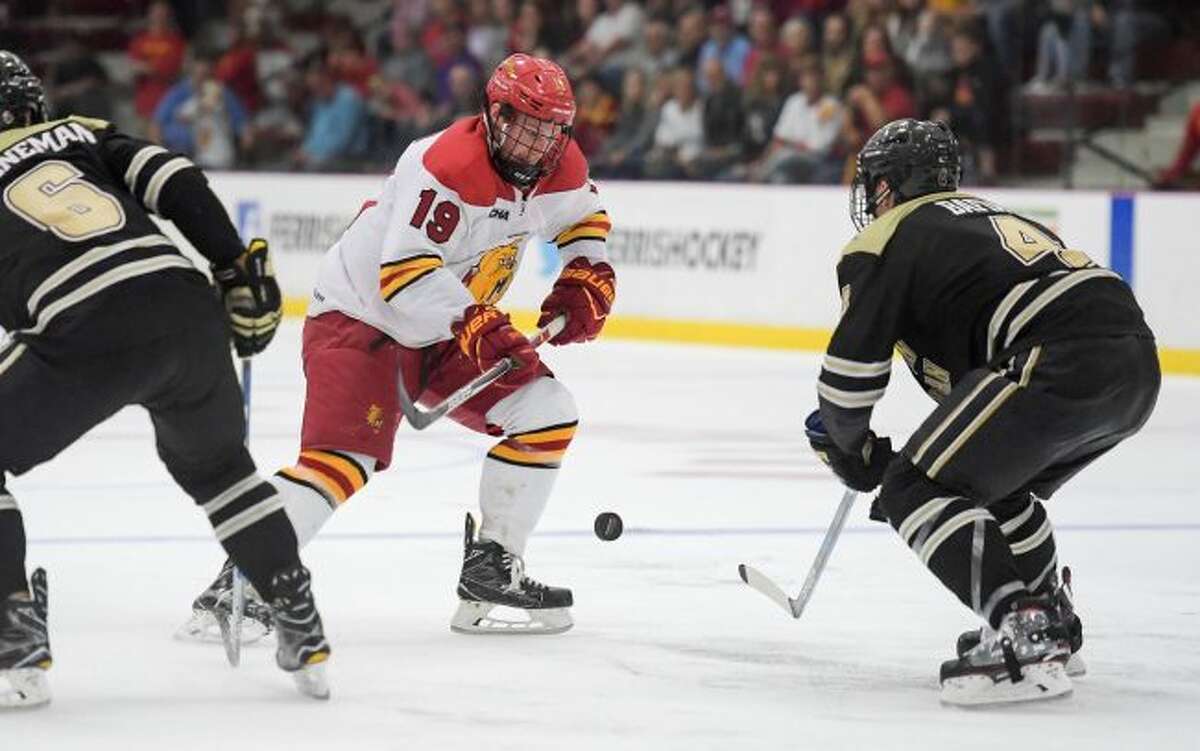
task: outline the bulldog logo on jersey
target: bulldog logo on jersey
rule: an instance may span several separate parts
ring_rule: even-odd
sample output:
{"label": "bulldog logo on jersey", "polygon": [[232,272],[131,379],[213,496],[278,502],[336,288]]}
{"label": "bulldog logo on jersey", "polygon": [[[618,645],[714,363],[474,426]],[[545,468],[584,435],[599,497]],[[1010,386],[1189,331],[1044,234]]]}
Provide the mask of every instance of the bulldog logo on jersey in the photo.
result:
{"label": "bulldog logo on jersey", "polygon": [[366,421],[369,427],[377,433],[383,428],[384,422],[384,410],[377,404],[372,403],[367,410]]}
{"label": "bulldog logo on jersey", "polygon": [[464,279],[464,284],[479,303],[489,305],[498,302],[510,286],[519,263],[521,245],[525,236],[518,236],[507,243],[485,251]]}

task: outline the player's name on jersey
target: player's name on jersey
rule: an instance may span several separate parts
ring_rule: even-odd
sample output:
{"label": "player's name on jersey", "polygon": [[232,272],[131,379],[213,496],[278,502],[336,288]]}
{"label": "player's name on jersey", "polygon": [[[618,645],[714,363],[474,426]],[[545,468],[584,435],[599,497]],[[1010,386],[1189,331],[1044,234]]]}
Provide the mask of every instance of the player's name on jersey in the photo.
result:
{"label": "player's name on jersey", "polygon": [[954,198],[936,201],[936,205],[949,211],[956,216],[971,214],[978,214],[1005,213],[1005,209],[989,201],[978,198]]}
{"label": "player's name on jersey", "polygon": [[65,150],[73,143],[85,143],[96,144],[97,140],[91,130],[79,123],[67,121],[49,130],[37,132],[22,139],[0,153],[0,177],[5,174],[25,159],[46,153],[52,153]]}

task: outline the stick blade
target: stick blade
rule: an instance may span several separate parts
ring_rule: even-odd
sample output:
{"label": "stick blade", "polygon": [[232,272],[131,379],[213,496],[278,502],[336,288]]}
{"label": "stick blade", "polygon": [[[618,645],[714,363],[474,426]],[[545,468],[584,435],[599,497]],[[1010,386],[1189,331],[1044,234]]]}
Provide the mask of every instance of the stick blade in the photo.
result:
{"label": "stick blade", "polygon": [[739,564],[738,569],[739,575],[744,582],[774,602],[792,617],[798,617],[792,601],[780,587],[768,577],[755,568],[746,564]]}
{"label": "stick blade", "polygon": [[419,411],[415,411],[412,415],[407,418],[409,425],[415,430],[421,431],[428,427],[440,417],[440,415],[435,416]]}

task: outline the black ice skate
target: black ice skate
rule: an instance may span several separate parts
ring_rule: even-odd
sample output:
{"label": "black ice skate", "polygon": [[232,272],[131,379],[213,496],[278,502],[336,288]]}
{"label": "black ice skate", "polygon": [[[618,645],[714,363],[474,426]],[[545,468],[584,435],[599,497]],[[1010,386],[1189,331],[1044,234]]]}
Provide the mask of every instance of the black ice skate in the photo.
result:
{"label": "black ice skate", "polygon": [[[452,619],[451,630],[460,633],[505,634],[553,634],[565,632],[574,625],[569,611],[573,601],[571,589],[546,586],[525,576],[523,559],[508,552],[497,542],[475,540],[475,524],[471,514],[466,515],[464,561],[457,589],[460,605]],[[491,615],[491,611],[498,606],[524,610],[528,620],[505,620]]]}
{"label": "black ice skate", "polygon": [[942,663],[940,674],[942,702],[955,705],[974,705],[1025,701],[1055,697],[1071,693],[1072,684],[1064,669],[1070,650],[1066,629],[1059,617],[1056,604],[1050,596],[1020,600],[1011,612],[1005,615],[997,633],[990,632],[975,647],[956,659]]}
{"label": "black ice skate", "polygon": [[324,635],[322,622],[311,589],[311,574],[302,564],[276,572],[271,581],[272,597],[270,609],[277,639],[276,662],[281,669],[292,674],[299,690],[305,695],[320,699],[329,699],[330,693],[324,669],[332,650]]}
{"label": "black ice skate", "polygon": [[[233,562],[227,559],[215,580],[194,600],[192,616],[175,633],[179,640],[218,643],[223,641],[220,625],[222,618],[228,620],[232,614],[233,578]],[[270,634],[273,627],[270,609],[252,585],[246,582],[244,590],[244,601],[240,640],[242,644],[253,643]]]}
{"label": "black ice skate", "polygon": [[46,572],[39,568],[33,574],[30,581],[31,599],[23,593],[0,600],[0,708],[21,708],[45,705],[51,698],[46,672],[52,664],[47,625],[48,597]]}
{"label": "black ice skate", "polygon": [[[1052,572],[1049,577],[1048,588],[1057,604],[1059,618],[1066,629],[1071,653],[1066,665],[1066,673],[1073,678],[1085,675],[1087,670],[1085,661],[1079,653],[1083,643],[1082,622],[1075,610],[1071,585],[1072,577],[1071,568],[1063,566],[1061,584]],[[990,629],[984,628],[963,632],[958,638],[956,646],[956,654],[961,657],[976,647]]]}

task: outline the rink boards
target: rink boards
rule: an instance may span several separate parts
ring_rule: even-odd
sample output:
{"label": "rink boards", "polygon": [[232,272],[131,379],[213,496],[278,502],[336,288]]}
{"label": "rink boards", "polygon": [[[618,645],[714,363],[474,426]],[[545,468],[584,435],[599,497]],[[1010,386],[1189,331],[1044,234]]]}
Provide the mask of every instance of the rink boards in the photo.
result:
{"label": "rink boards", "polygon": [[[605,335],[610,337],[808,350],[822,349],[839,311],[834,267],[841,248],[853,234],[847,213],[847,193],[843,187],[803,187],[607,181],[598,186],[614,224],[608,247],[619,273],[619,298]],[[1166,370],[1200,375],[1200,297],[1193,292],[1193,280],[1200,278],[1200,255],[1194,250],[1200,194],[1121,194],[1092,191],[1038,191],[988,189],[977,192],[1049,226],[1076,248],[1130,280],[1158,337]],[[212,175],[212,182],[244,236],[268,237],[291,313],[303,312],[321,254],[334,242],[365,201],[376,196],[384,176],[225,173]],[[534,237],[524,251],[521,268],[504,304],[513,311],[534,311],[559,268],[553,247]]]}

